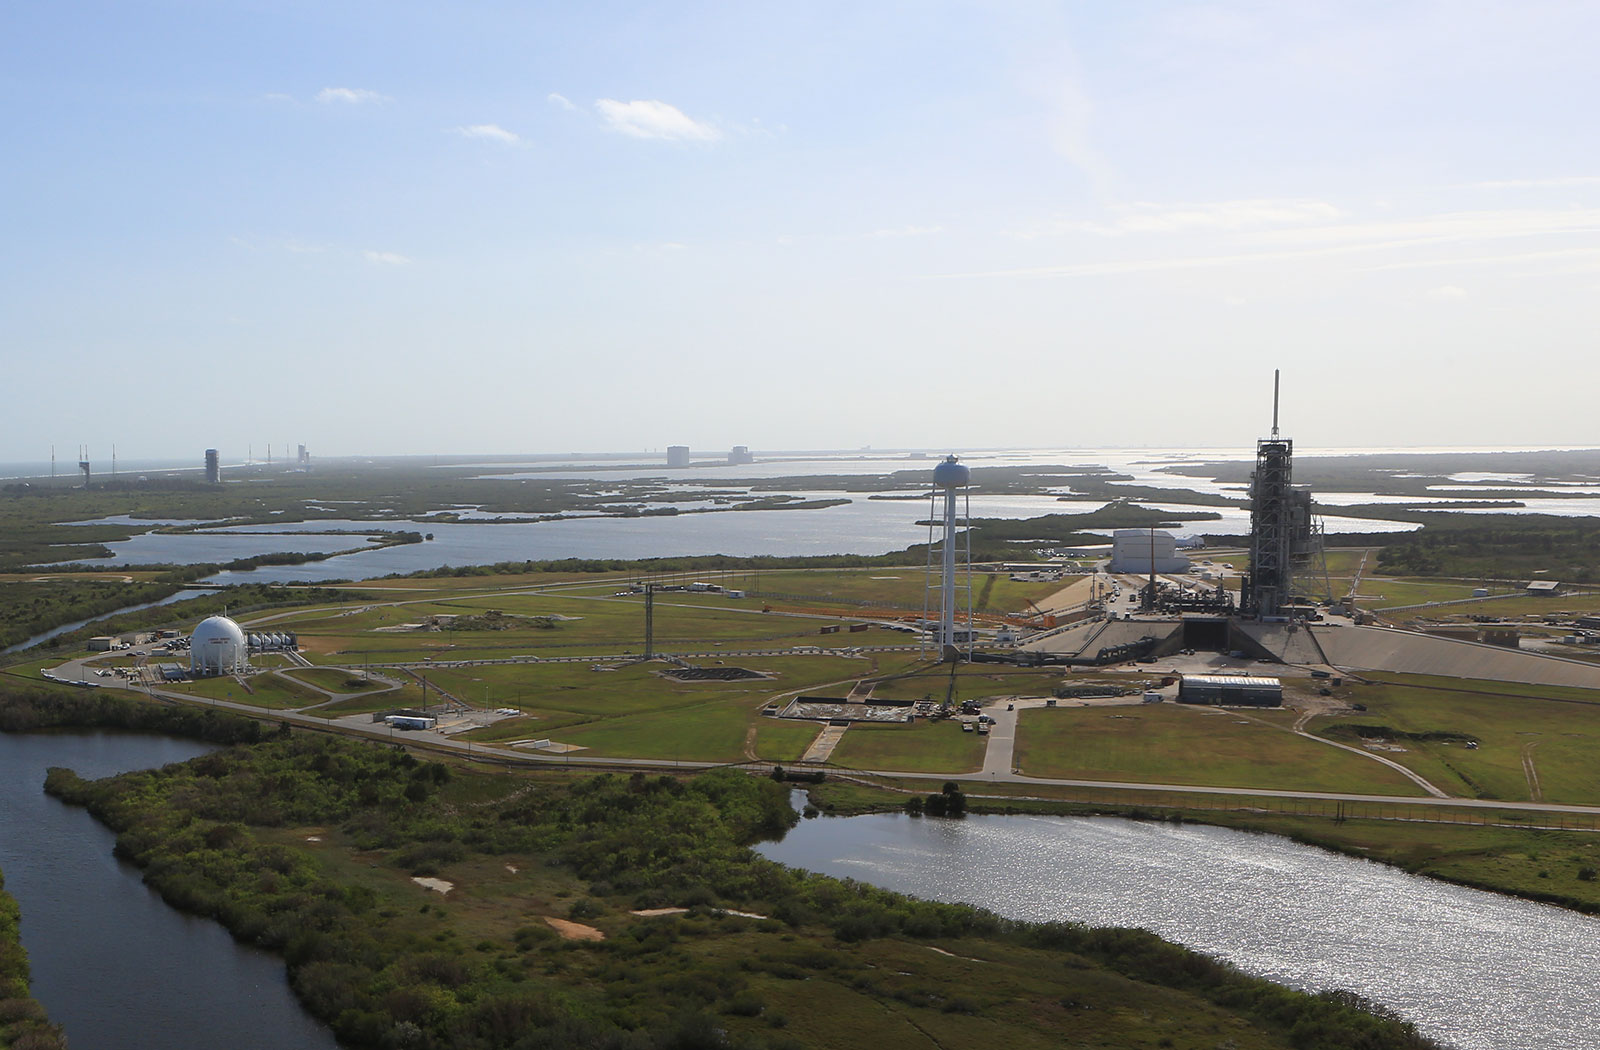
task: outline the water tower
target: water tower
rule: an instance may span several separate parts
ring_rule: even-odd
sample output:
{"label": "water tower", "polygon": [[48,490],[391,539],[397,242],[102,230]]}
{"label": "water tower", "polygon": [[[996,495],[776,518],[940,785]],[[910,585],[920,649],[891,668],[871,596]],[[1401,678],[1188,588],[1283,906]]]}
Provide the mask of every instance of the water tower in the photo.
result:
{"label": "water tower", "polygon": [[[972,644],[970,504],[969,489],[971,470],[951,455],[935,467],[930,500],[927,584],[925,590],[924,622],[931,620],[935,578],[938,582],[938,625],[934,634],[923,637],[936,645],[941,662],[954,662],[970,655]],[[943,501],[942,515],[935,516],[936,504],[942,493]],[[957,520],[969,526],[957,537]],[[958,499],[961,503],[961,515],[957,514]]]}

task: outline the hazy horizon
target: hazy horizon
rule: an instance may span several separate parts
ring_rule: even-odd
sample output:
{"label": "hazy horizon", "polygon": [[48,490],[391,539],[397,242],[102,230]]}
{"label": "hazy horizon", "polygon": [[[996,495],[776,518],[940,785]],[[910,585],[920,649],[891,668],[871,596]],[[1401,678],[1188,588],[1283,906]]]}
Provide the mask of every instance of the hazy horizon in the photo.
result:
{"label": "hazy horizon", "polygon": [[1262,5],[1256,2],[819,4],[434,5],[419,3],[91,3],[0,9],[6,240],[0,254],[0,314],[12,392],[0,458],[30,461],[141,450],[172,459],[305,442],[315,455],[423,455],[450,448],[764,448],[1249,447],[1270,426],[1272,369],[1283,368],[1283,427],[1301,447],[1576,446],[1592,440],[1593,302],[1600,291],[1600,152],[1583,100],[1600,94],[1590,43],[1600,35],[1600,6],[1559,2]]}
{"label": "hazy horizon", "polygon": [[[894,446],[847,449],[750,449],[757,465],[793,459],[798,462],[881,460],[891,469],[931,468],[935,458],[951,453],[978,466],[991,457],[1013,459],[1025,455],[1038,459],[1058,454],[1081,463],[1093,463],[1096,455],[1108,458],[1149,455],[1164,458],[1179,456],[1200,461],[1249,461],[1255,454],[1253,442],[1248,446],[1184,445],[1138,445],[946,448]],[[473,466],[478,459],[487,467],[515,466],[523,462],[555,465],[593,460],[621,467],[647,465],[665,467],[666,448],[655,449],[492,452],[472,451],[404,453],[358,452],[311,453],[311,464],[387,460],[444,460],[440,465]],[[1450,446],[1432,445],[1376,447],[1364,446],[1314,446],[1294,442],[1298,458],[1403,455],[1504,455],[1600,451],[1600,444],[1535,444],[1523,446]],[[143,456],[118,453],[117,474],[141,471],[203,471],[202,456]],[[0,478],[32,478],[51,475],[49,458],[0,459]],[[224,471],[248,467],[291,467],[291,463],[276,451],[268,461],[264,450],[252,456],[232,458],[224,450],[220,457]],[[691,449],[692,467],[725,464],[730,448]],[[54,476],[68,479],[77,475],[76,451],[71,457],[58,454]],[[91,469],[98,480],[110,475],[113,464],[109,455],[95,459],[91,449]]]}

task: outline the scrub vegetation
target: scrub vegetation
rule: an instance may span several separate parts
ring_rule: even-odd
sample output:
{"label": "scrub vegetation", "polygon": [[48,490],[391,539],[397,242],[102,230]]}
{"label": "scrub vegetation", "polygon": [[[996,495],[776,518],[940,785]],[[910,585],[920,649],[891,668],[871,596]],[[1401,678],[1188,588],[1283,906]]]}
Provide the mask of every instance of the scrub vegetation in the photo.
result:
{"label": "scrub vegetation", "polygon": [[1467,524],[1454,518],[1430,524],[1416,534],[1386,545],[1379,558],[1379,567],[1388,574],[1412,576],[1447,576],[1504,579],[1528,579],[1539,573],[1551,580],[1583,583],[1600,581],[1600,519],[1538,516],[1485,515]]}
{"label": "scrub vegetation", "polygon": [[118,832],[118,849],[171,904],[224,923],[238,938],[284,954],[296,994],[351,1047],[544,1048],[988,1046],[1056,1047],[1068,1039],[1117,1046],[1350,1048],[1427,1047],[1411,1027],[1344,993],[1309,995],[1283,988],[1139,931],[1016,923],[969,906],[937,904],[784,868],[750,851],[751,841],[782,832],[795,819],[784,784],[727,770],[694,776],[511,776],[418,760],[402,749],[299,734],[209,754],[191,762],[91,783],[52,769],[46,790],[93,813]]}

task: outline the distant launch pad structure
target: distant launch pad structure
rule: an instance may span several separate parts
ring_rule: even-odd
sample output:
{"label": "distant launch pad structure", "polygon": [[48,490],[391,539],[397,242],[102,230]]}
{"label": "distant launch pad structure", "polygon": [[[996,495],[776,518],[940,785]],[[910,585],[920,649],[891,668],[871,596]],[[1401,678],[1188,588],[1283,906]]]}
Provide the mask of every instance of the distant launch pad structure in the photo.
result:
{"label": "distant launch pad structure", "polygon": [[[952,454],[935,467],[930,502],[927,585],[925,589],[924,624],[926,628],[931,618],[936,562],[939,594],[937,627],[922,636],[935,644],[941,662],[954,662],[970,657],[974,638],[972,623],[970,497],[970,470]],[[934,515],[941,493],[943,497],[942,515],[936,519]],[[966,526],[958,537],[958,522]],[[961,515],[957,514],[958,500],[962,502]]]}

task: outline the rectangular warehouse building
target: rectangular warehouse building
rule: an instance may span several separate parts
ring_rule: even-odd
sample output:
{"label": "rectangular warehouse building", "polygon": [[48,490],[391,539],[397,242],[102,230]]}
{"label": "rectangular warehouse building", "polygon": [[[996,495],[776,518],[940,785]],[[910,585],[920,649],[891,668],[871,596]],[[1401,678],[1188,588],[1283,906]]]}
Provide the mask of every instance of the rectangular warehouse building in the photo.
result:
{"label": "rectangular warehouse building", "polygon": [[1180,681],[1178,701],[1182,703],[1219,705],[1276,707],[1282,705],[1282,687],[1279,679],[1266,677],[1219,675],[1184,675]]}
{"label": "rectangular warehouse building", "polygon": [[1118,529],[1113,532],[1113,550],[1110,571],[1114,573],[1184,573],[1190,571],[1191,563],[1188,557],[1176,554],[1176,540],[1171,533],[1153,529]]}

